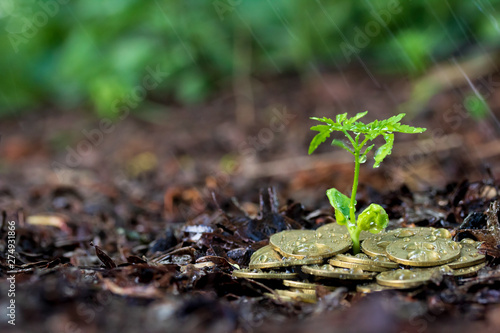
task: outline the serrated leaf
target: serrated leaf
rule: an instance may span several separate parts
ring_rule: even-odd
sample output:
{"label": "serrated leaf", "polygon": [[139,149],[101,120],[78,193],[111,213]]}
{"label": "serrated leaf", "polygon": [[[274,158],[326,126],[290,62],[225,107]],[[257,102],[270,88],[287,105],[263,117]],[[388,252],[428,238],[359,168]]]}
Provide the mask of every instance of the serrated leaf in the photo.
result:
{"label": "serrated leaf", "polygon": [[394,124],[399,123],[406,114],[405,113],[401,113],[401,114],[396,115],[387,119],[387,123]]}
{"label": "serrated leaf", "polygon": [[374,121],[366,125],[372,129],[370,130],[374,130],[379,127],[379,122],[378,120],[374,120]]}
{"label": "serrated leaf", "polygon": [[370,132],[370,128],[366,125],[360,122],[357,122],[349,126],[345,129],[351,131],[357,134],[361,133],[362,134],[366,134]]}
{"label": "serrated leaf", "polygon": [[315,131],[324,132],[331,132],[331,126],[327,125],[315,125],[310,128],[310,129]]}
{"label": "serrated leaf", "polygon": [[[309,147],[308,154],[312,154],[317,148],[321,143],[325,142],[325,140],[329,137],[331,133],[329,130],[324,130],[326,131],[320,131],[320,133],[316,134],[312,140]],[[327,127],[329,126],[323,125],[318,125],[313,127],[323,126]]]}
{"label": "serrated leaf", "polygon": [[365,116],[368,112],[369,111],[364,111],[366,112],[362,112],[357,114],[353,117],[348,120],[348,123],[351,124],[355,123],[357,120]]}
{"label": "serrated leaf", "polygon": [[310,119],[326,123],[331,125],[335,125],[336,124],[332,119],[325,117],[321,118],[315,117],[311,117]]}
{"label": "serrated leaf", "polygon": [[394,134],[387,133],[383,134],[383,135],[386,142],[385,144],[378,148],[376,152],[374,157],[375,161],[375,163],[373,167],[375,168],[379,167],[380,163],[384,160],[384,158],[390,154],[391,154],[392,149],[394,140]]}
{"label": "serrated leaf", "polygon": [[361,159],[364,158],[366,158],[366,155],[373,149],[374,145],[370,145],[372,146],[367,147],[361,157]]}
{"label": "serrated leaf", "polygon": [[426,129],[426,128],[413,127],[408,125],[402,124],[398,124],[397,128],[393,131],[395,132],[406,133],[410,134],[417,133],[421,133],[427,130]]}
{"label": "serrated leaf", "polygon": [[346,120],[347,116],[347,113],[342,113],[344,114],[337,114],[336,117],[336,123],[341,124],[342,124],[343,121]]}
{"label": "serrated leaf", "polygon": [[352,154],[353,154],[352,150],[342,141],[337,139],[333,139],[332,141],[332,145],[339,147],[346,150],[347,151]]}
{"label": "serrated leaf", "polygon": [[338,224],[345,225],[349,219],[349,211],[350,199],[335,188],[331,188],[326,191],[326,193],[331,205],[335,208],[335,216]]}

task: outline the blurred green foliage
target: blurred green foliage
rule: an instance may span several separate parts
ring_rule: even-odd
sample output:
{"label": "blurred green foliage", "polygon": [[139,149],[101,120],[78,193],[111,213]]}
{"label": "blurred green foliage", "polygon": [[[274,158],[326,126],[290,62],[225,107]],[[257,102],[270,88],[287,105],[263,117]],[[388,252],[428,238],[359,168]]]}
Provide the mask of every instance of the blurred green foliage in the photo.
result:
{"label": "blurred green foliage", "polygon": [[[173,99],[182,103],[195,103],[203,100],[213,91],[230,83],[239,66],[249,66],[238,58],[245,52],[251,52],[251,75],[274,75],[286,72],[308,73],[312,65],[328,68],[359,65],[362,60],[373,71],[388,71],[417,75],[433,63],[459,50],[479,43],[485,48],[498,44],[500,11],[495,11],[500,0],[445,1],[339,0],[334,1],[286,0],[155,0],[151,1],[137,0],[0,0],[0,28],[4,32],[0,39],[0,73],[0,114],[7,114],[42,105],[54,105],[65,108],[90,106],[102,115],[114,115],[117,101],[126,100],[137,87],[143,87],[148,68],[159,68],[168,74],[155,89],[147,89],[148,99],[160,101]],[[242,43],[235,43],[236,38],[251,42],[251,46],[240,50]],[[142,100],[142,94],[130,109],[136,108]]]}
{"label": "blurred green foliage", "polygon": [[478,95],[474,94],[470,94],[465,97],[464,102],[465,109],[467,110],[474,120],[480,120],[484,119],[488,115],[489,109],[488,105],[483,96],[479,94]]}

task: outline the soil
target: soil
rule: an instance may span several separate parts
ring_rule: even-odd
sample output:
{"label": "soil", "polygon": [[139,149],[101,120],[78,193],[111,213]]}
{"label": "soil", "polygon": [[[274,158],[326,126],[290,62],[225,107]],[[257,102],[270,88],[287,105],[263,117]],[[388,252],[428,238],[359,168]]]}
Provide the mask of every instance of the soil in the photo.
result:
{"label": "soil", "polygon": [[[125,115],[112,124],[83,110],[61,112],[48,107],[37,112],[11,116],[0,123],[0,213],[0,303],[2,332],[198,332],[281,332],[352,332],[497,331],[500,324],[500,271],[497,266],[500,255],[500,232],[498,228],[498,182],[500,171],[499,129],[494,120],[499,111],[500,93],[492,92],[488,100],[494,114],[482,120],[474,120],[462,107],[461,87],[438,94],[421,112],[408,114],[403,122],[429,129],[424,135],[397,135],[393,152],[379,169],[372,169],[370,160],[362,166],[358,202],[359,209],[374,201],[384,206],[391,220],[390,227],[428,226],[449,228],[456,239],[468,237],[483,241],[482,251],[487,254],[488,264],[477,276],[459,279],[445,277],[413,291],[387,291],[364,295],[345,287],[332,292],[318,289],[319,303],[281,303],[261,296],[269,288],[261,282],[230,277],[235,267],[246,267],[252,253],[267,243],[270,234],[287,229],[314,229],[335,219],[324,192],[331,186],[349,194],[353,169],[349,156],[326,145],[310,156],[305,156],[312,135],[310,116],[330,116],[343,112],[353,113],[369,110],[368,121],[392,116],[409,94],[409,80],[398,78],[379,78],[376,84],[357,71],[340,74],[328,73],[308,78],[287,77],[254,82],[254,102],[246,106],[243,118],[231,92],[224,92],[206,104],[188,107],[168,106]],[[9,261],[8,232],[11,221],[15,221],[15,261]],[[8,324],[6,307],[15,299],[15,326]],[[10,277],[15,275],[15,297],[9,296]]]}

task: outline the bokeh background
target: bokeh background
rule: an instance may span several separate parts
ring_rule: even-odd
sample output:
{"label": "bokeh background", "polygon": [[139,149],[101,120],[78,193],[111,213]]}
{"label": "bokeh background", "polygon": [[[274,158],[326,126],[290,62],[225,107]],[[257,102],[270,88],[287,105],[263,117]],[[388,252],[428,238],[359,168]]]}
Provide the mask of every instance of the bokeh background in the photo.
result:
{"label": "bokeh background", "polygon": [[77,0],[23,1],[1,0],[0,115],[2,120],[1,169],[13,181],[32,184],[68,184],[85,175],[116,183],[143,181],[174,185],[248,190],[272,183],[312,204],[332,182],[349,189],[350,167],[348,156],[324,146],[317,155],[306,157],[307,145],[312,137],[310,116],[333,116],[344,111],[353,114],[369,109],[368,121],[406,112],[406,123],[430,129],[420,136],[398,135],[394,154],[379,171],[366,166],[362,180],[379,189],[393,189],[403,184],[421,190],[467,179],[493,178],[500,170],[497,164],[499,123],[496,115],[500,103],[498,65],[500,1],[320,1],[223,0],[205,1],[159,1],[119,0],[102,2]]}
{"label": "bokeh background", "polygon": [[2,73],[0,106],[2,115],[9,115],[21,110],[28,111],[50,105],[63,109],[87,108],[101,115],[108,115],[113,111],[112,102],[128,93],[141,82],[147,67],[160,66],[168,75],[142,105],[140,109],[161,108],[168,103],[191,104],[205,101],[222,89],[232,84],[234,77],[275,77],[289,74],[304,79],[318,71],[327,70],[342,73],[346,68],[361,67],[370,75],[400,75],[413,79],[423,74],[433,66],[448,61],[453,57],[460,59],[489,54],[498,46],[498,22],[497,1],[380,1],[272,1],[268,0],[173,1],[99,1],[64,0],[56,1],[1,0],[2,30],[0,68]]}

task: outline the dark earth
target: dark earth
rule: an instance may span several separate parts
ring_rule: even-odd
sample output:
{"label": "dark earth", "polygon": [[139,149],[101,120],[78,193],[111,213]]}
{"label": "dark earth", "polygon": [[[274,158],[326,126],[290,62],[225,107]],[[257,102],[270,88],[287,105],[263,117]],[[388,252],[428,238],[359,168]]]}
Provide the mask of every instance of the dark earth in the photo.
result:
{"label": "dark earth", "polygon": [[[381,204],[390,216],[389,228],[419,226],[449,228],[457,241],[466,237],[484,241],[481,250],[487,254],[487,266],[475,277],[457,279],[448,276],[411,291],[386,291],[365,295],[355,292],[353,288],[340,288],[333,292],[318,288],[318,304],[284,303],[261,296],[270,289],[261,281],[231,278],[235,267],[246,267],[253,252],[266,244],[271,234],[288,229],[313,229],[335,220],[324,191],[332,186],[349,194],[354,164],[344,152],[326,145],[310,156],[305,156],[312,136],[310,116],[333,117],[336,113],[369,111],[367,122],[398,114],[398,105],[409,98],[409,79],[380,77],[377,84],[354,70],[343,74],[325,73],[318,77],[301,78],[261,79],[255,83],[254,99],[241,113],[232,92],[224,92],[203,105],[182,107],[171,104],[160,112],[133,112],[111,124],[83,109],[64,113],[48,106],[33,113],[14,115],[0,123],[0,223],[0,328],[2,332],[317,332],[500,332],[500,239],[499,220],[500,130],[496,120],[500,112],[500,93],[495,90],[487,96],[493,113],[482,119],[473,119],[461,105],[462,86],[438,93],[421,111],[409,113],[402,122],[429,129],[421,135],[397,134],[392,155],[376,170],[370,160],[361,169],[358,210],[373,202]],[[10,282],[15,278],[15,326],[7,324]],[[11,220],[15,222],[15,261],[8,261],[8,232]]]}

